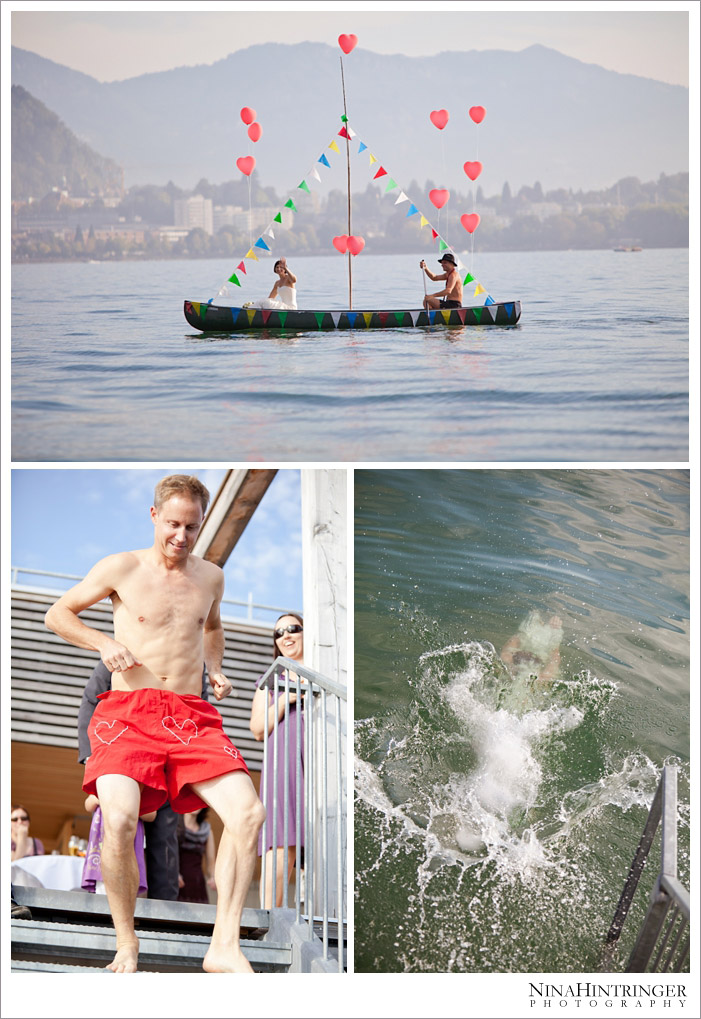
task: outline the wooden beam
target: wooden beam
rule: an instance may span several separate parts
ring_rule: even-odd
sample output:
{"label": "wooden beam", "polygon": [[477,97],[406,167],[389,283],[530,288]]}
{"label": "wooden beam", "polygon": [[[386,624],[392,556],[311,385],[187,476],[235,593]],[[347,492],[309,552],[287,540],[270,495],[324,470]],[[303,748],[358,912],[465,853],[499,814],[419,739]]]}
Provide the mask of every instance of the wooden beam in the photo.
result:
{"label": "wooden beam", "polygon": [[193,550],[198,555],[220,566],[224,565],[258,505],[277,472],[275,469],[230,469],[227,474],[209,510]]}

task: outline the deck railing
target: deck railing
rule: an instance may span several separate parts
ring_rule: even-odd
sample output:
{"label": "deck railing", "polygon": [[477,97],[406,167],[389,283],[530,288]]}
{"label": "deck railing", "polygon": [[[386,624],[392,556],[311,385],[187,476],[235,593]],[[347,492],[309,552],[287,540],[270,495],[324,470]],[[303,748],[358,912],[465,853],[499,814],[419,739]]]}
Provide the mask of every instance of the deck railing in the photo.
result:
{"label": "deck railing", "polygon": [[690,895],[678,879],[677,872],[677,769],[672,766],[665,766],[622,894],[607,936],[601,969],[609,969],[634,895],[660,821],[662,825],[660,870],[651,894],[649,905],[626,968],[626,972],[680,972],[689,954]]}
{"label": "deck railing", "polygon": [[[304,919],[308,926],[308,937],[313,939],[315,926],[320,930],[324,960],[329,958],[329,927],[337,927],[339,973],[344,968],[344,920],[346,913],[346,885],[345,864],[347,856],[346,829],[345,746],[347,692],[343,686],[290,659],[278,657],[260,682],[260,688],[271,691],[273,704],[284,697],[284,713],[270,735],[265,725],[261,796],[267,812],[262,835],[265,847],[271,834],[271,844],[282,850],[283,860],[287,860],[289,848],[304,846],[303,853],[296,851],[294,902],[297,923]],[[261,868],[261,907],[265,904],[266,885],[270,883],[272,904],[278,901],[278,867],[272,866],[270,876],[265,852]],[[290,769],[294,769],[294,831],[290,830]],[[288,901],[290,890],[285,866],[283,873],[282,907],[292,908]],[[275,806],[281,799],[282,803],[282,825]]]}
{"label": "deck railing", "polygon": [[[25,575],[29,577],[39,577],[65,581],[78,582],[84,579],[83,575],[78,575],[62,572],[35,569],[11,565],[11,583],[13,587],[19,586],[19,575]],[[284,606],[273,606],[254,602],[252,592],[248,592],[247,601],[225,597],[222,600],[222,606],[231,605],[243,607],[247,610],[245,614],[246,621],[251,622],[255,620],[254,610],[278,616],[286,611]]]}

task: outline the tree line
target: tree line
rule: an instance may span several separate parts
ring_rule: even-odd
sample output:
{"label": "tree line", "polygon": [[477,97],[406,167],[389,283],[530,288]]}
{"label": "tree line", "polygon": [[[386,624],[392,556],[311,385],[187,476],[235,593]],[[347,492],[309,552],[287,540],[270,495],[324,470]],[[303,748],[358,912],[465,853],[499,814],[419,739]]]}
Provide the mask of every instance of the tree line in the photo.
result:
{"label": "tree line", "polygon": [[[429,193],[436,185],[428,180],[422,188],[413,180],[406,194],[435,222],[450,226],[449,236],[459,249],[472,243],[458,222],[459,210],[479,211],[483,219],[474,237],[475,247],[482,251],[598,249],[628,241],[646,247],[688,247],[688,173],[681,173],[645,183],[631,176],[606,189],[589,191],[562,189],[545,191],[538,182],[513,194],[507,181],[498,195],[486,196],[479,186],[466,193],[453,193],[448,206],[438,214],[430,203]],[[11,257],[16,261],[57,259],[239,257],[249,244],[249,233],[224,225],[213,237],[198,227],[174,243],[161,239],[155,227],[173,222],[173,201],[196,193],[212,199],[213,205],[249,206],[249,181],[237,180],[215,185],[203,179],[191,190],[180,189],[170,181],[165,187],[151,185],[131,187],[117,207],[108,209],[100,197],[76,211],[55,191],[33,204],[14,211]],[[425,231],[418,231],[415,217],[406,218],[407,203],[397,204],[371,184],[353,196],[353,230],[366,238],[366,250],[381,253],[413,253],[426,247]],[[293,229],[284,233],[285,250],[296,255],[332,253],[331,237],[347,232],[347,199],[344,191],[332,190],[322,199],[316,195],[313,210],[300,203]],[[271,209],[271,218],[285,202],[272,188],[262,186],[254,173],[251,182],[251,205]],[[115,231],[107,237],[96,236],[95,228],[119,221],[123,226],[139,226],[144,235],[143,242]],[[52,227],[37,233],[30,230],[33,222],[51,220]],[[61,236],[55,234],[63,223]]]}

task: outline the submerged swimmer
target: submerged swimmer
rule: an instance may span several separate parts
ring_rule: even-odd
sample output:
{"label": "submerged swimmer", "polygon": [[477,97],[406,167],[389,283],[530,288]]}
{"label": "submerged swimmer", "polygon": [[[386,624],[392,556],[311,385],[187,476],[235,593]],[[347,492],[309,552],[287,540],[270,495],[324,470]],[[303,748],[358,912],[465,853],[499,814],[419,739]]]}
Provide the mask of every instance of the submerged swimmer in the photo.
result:
{"label": "submerged swimmer", "polygon": [[553,682],[559,675],[561,661],[560,646],[563,636],[562,619],[554,614],[544,618],[538,610],[532,610],[520,624],[517,631],[506,643],[501,651],[501,659],[508,668],[511,678],[510,687],[503,691],[499,701],[499,707],[521,714],[538,706],[538,701],[551,687]]}
{"label": "submerged swimmer", "polygon": [[536,678],[539,686],[543,687],[550,684],[558,675],[560,666],[560,645],[563,635],[562,620],[556,615],[551,615],[546,621],[537,610],[532,610],[519,626],[518,630],[507,642],[502,649],[501,654],[502,661],[510,668],[514,678],[523,679]]}

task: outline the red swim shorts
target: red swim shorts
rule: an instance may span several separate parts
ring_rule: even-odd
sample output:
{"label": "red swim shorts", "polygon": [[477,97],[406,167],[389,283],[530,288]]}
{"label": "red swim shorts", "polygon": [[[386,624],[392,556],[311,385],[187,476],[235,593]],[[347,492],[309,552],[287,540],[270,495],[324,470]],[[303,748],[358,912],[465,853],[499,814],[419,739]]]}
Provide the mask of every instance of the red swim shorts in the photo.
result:
{"label": "red swim shorts", "polygon": [[226,773],[242,770],[249,774],[247,766],[239,752],[224,733],[221,716],[215,707],[197,695],[181,695],[159,689],[147,688],[133,691],[111,690],[101,694],[89,727],[91,754],[86,764],[83,786],[84,792],[97,795],[96,782],[98,777],[110,774],[125,775],[143,784],[140,813],[149,813],[169,801],[175,812],[184,813],[199,810],[207,805],[191,788],[190,783],[200,783]]}

